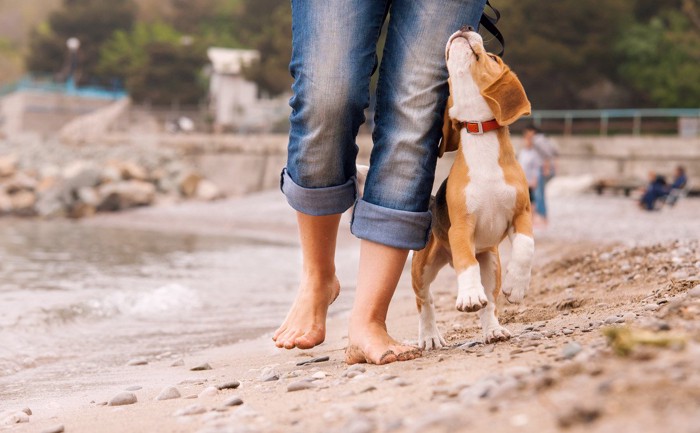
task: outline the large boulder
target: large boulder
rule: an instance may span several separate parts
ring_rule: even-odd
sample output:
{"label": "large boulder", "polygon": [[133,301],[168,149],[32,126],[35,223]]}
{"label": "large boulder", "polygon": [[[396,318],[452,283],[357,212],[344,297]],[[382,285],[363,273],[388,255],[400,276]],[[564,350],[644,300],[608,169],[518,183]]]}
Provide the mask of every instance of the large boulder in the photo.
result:
{"label": "large boulder", "polygon": [[100,203],[97,208],[98,211],[116,211],[133,207],[149,205],[153,203],[156,193],[156,189],[154,185],[148,182],[133,180],[128,181],[123,181],[104,184],[99,186],[98,193],[101,198]]}

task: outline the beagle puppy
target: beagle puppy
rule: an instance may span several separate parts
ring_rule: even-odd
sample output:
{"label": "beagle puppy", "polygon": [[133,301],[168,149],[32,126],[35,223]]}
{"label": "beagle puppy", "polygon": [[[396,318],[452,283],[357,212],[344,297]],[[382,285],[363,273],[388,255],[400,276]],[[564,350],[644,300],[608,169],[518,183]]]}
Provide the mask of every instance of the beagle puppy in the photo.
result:
{"label": "beagle puppy", "polygon": [[[520,303],[529,285],[534,249],[534,245],[528,186],[524,173],[517,161],[507,126],[531,112],[530,103],[518,78],[499,57],[486,52],[481,36],[473,31],[459,30],[448,39],[445,53],[449,75],[450,97],[446,108],[440,156],[446,151],[458,151],[447,179],[443,182],[431,204],[433,220],[431,237],[425,249],[414,253],[412,265],[412,283],[420,316],[419,331],[419,346],[426,349],[439,348],[446,344],[437,327],[430,286],[440,269],[448,263],[456,270],[458,282],[457,309],[466,312],[478,311],[486,343],[510,339],[510,332],[499,324],[496,314],[496,297],[501,290],[509,302]],[[507,268],[505,282],[501,286],[501,267],[498,246],[506,236],[512,243],[512,256]]]}

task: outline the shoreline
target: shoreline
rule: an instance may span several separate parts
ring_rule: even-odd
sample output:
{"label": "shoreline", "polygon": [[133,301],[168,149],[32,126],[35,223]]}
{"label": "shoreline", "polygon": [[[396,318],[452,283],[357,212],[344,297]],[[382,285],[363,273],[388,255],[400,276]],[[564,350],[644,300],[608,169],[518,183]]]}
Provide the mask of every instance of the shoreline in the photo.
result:
{"label": "shoreline", "polygon": [[[381,366],[348,366],[343,363],[348,311],[334,304],[329,311],[327,341],[313,350],[287,350],[274,348],[269,332],[253,339],[187,354],[165,352],[146,358],[147,364],[109,368],[44,392],[29,389],[25,397],[3,402],[2,410],[18,411],[27,405],[33,411],[28,423],[0,426],[0,431],[35,432],[61,425],[69,432],[115,432],[134,431],[211,433],[312,431],[405,432],[432,431],[555,431],[573,426],[574,431],[677,431],[690,433],[699,420],[692,405],[700,400],[700,312],[700,299],[688,293],[695,287],[700,266],[700,249],[696,242],[673,243],[676,232],[670,229],[660,246],[634,247],[635,233],[649,230],[641,222],[602,245],[599,238],[615,228],[598,227],[603,235],[576,242],[570,239],[585,238],[587,224],[574,234],[565,220],[543,233],[532,285],[523,305],[509,305],[499,300],[500,318],[514,336],[511,341],[484,346],[476,315],[454,311],[454,272],[442,271],[434,284],[439,326],[451,347],[426,353],[418,360]],[[231,234],[246,233],[297,244],[293,215],[276,191],[230,201],[189,205],[184,210],[150,208],[80,222],[94,226],[116,226]],[[600,331],[611,325],[653,329],[662,322],[687,340],[684,350],[658,348],[641,351],[638,359],[614,356]],[[416,340],[418,323],[407,265],[388,314],[389,333],[401,342]],[[357,241],[343,228],[338,242],[343,255],[341,300],[351,298]],[[677,213],[678,233],[697,233],[691,222],[699,203],[689,203]],[[129,387],[136,387],[137,404],[113,407],[101,405]],[[153,400],[166,387],[177,387],[182,398],[163,401]],[[552,207],[561,219],[571,204],[591,203],[586,197]],[[329,361],[298,367],[295,363],[319,356],[330,356]],[[628,279],[627,263],[638,264],[640,278]],[[209,387],[239,380],[238,389],[215,390]],[[278,372],[278,380],[262,381],[265,368]],[[223,404],[234,396],[241,397],[243,405],[225,408]],[[589,222],[606,214],[603,208],[590,210]],[[659,223],[656,215],[640,214],[650,226]],[[190,368],[207,362],[213,369],[194,372]],[[184,365],[170,367],[181,358]],[[660,397],[668,403],[657,407]],[[194,414],[181,414],[186,407]],[[301,389],[289,392],[290,385]]]}

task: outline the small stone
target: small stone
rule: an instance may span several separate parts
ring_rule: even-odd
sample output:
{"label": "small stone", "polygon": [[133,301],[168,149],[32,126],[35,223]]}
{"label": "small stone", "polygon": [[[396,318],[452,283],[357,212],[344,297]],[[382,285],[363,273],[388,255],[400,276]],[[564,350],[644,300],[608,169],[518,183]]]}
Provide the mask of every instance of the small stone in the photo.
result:
{"label": "small stone", "polygon": [[574,341],[571,341],[565,345],[562,351],[562,357],[565,359],[571,359],[575,357],[582,350],[582,346],[578,343]]}
{"label": "small stone", "polygon": [[142,389],[142,387],[137,385],[132,385],[134,386],[130,386],[124,389],[127,391],[137,391]]}
{"label": "small stone", "polygon": [[177,388],[173,387],[165,387],[156,398],[156,400],[163,400],[176,399],[181,397],[181,395]]}
{"label": "small stone", "polygon": [[363,416],[359,416],[357,417],[353,417],[347,421],[340,431],[347,433],[372,433],[376,431],[376,426],[374,422],[370,419]]}
{"label": "small stone", "polygon": [[236,396],[232,396],[230,397],[224,401],[223,406],[229,407],[238,406],[243,404],[243,400],[240,397]]}
{"label": "small stone", "polygon": [[206,412],[206,408],[202,406],[197,404],[193,404],[193,405],[188,406],[179,410],[174,413],[174,416],[189,416],[194,415],[201,414]]}
{"label": "small stone", "polygon": [[623,323],[624,321],[625,320],[621,317],[613,315],[606,318],[604,322],[606,323],[604,324],[612,324]]}
{"label": "small stone", "polygon": [[689,297],[696,298],[700,298],[700,283],[693,288],[687,292],[687,294]]}
{"label": "small stone", "polygon": [[64,433],[65,430],[64,425],[56,425],[58,426],[51,427],[47,429],[42,430],[41,433]]}
{"label": "small stone", "polygon": [[359,364],[355,364],[350,367],[344,372],[343,377],[353,378],[354,377],[362,373],[366,373],[366,368],[363,366]]}
{"label": "small stone", "polygon": [[199,371],[212,370],[212,367],[209,365],[210,364],[205,362],[205,363],[198,365],[190,369],[190,371]]}
{"label": "small stone", "polygon": [[359,393],[365,393],[375,391],[378,389],[374,386],[371,385],[361,390]]}
{"label": "small stone", "polygon": [[31,409],[29,407],[25,407],[22,411],[23,412],[30,416],[33,414]]}
{"label": "small stone", "polygon": [[327,361],[331,360],[329,356],[323,356],[321,357],[313,358],[309,360],[303,361],[296,364],[298,366],[302,366],[314,363],[318,363]]}
{"label": "small stone", "polygon": [[354,409],[361,412],[368,412],[374,410],[378,406],[374,403],[370,402],[361,402],[354,405]]}
{"label": "small stone", "polygon": [[354,378],[363,374],[362,372],[358,371],[347,371],[344,375],[344,377],[346,377],[350,379]]}
{"label": "small stone", "polygon": [[29,421],[29,415],[22,411],[18,411],[20,412],[13,413],[8,416],[3,420],[3,424],[8,425],[16,424],[21,423],[28,423]]}
{"label": "small stone", "polygon": [[264,368],[260,376],[259,380],[263,382],[277,381],[280,377],[280,375],[278,371],[271,367],[268,367]]}
{"label": "small stone", "polygon": [[626,322],[630,322],[636,319],[637,315],[635,313],[629,312],[630,313],[625,313],[622,317],[622,319]]}
{"label": "small stone", "polygon": [[522,335],[521,333],[520,338],[528,340],[539,340],[544,338],[543,334],[539,332],[528,332],[523,334]]}
{"label": "small stone", "polygon": [[217,385],[216,388],[219,390],[231,389],[235,389],[239,387],[240,386],[240,382],[236,380],[232,381]]}
{"label": "small stone", "polygon": [[214,396],[218,394],[218,388],[213,386],[211,386],[206,388],[201,392],[198,395],[199,398],[208,397]]}
{"label": "small stone", "polygon": [[109,402],[109,406],[115,406],[128,405],[136,403],[137,399],[136,395],[130,392],[121,392],[112,398]]}
{"label": "small stone", "polygon": [[180,359],[175,360],[170,366],[173,367],[178,367],[183,366],[185,365],[184,360],[180,358]]}
{"label": "small stone", "polygon": [[293,392],[307,389],[314,388],[315,386],[312,382],[303,380],[301,381],[293,382],[288,385],[287,390],[289,392]]}
{"label": "small stone", "polygon": [[578,404],[574,404],[573,406],[566,408],[558,413],[556,416],[559,426],[563,428],[568,428],[578,424],[588,424],[594,421],[601,416],[601,411],[598,407],[592,406],[585,406]]}
{"label": "small stone", "polygon": [[644,307],[645,312],[646,311],[656,311],[660,309],[660,306],[656,304],[649,304]]}
{"label": "small stone", "polygon": [[312,378],[318,380],[323,379],[326,377],[326,373],[322,371],[318,371],[311,376]]}
{"label": "small stone", "polygon": [[182,398],[187,399],[197,399],[198,397],[198,395],[196,394],[192,394],[188,395]]}
{"label": "small stone", "polygon": [[570,329],[566,328],[565,327],[562,331],[562,334],[566,335],[570,335],[574,333],[574,331]]}

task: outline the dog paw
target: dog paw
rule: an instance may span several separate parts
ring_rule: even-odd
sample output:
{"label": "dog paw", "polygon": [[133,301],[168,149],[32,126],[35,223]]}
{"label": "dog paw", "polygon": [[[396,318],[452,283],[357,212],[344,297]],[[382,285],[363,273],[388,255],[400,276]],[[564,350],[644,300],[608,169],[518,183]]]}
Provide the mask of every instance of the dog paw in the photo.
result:
{"label": "dog paw", "polygon": [[488,300],[482,289],[480,294],[475,291],[470,291],[473,292],[465,295],[459,295],[456,302],[456,309],[463,312],[474,312],[479,310],[484,307],[488,304]]}
{"label": "dog paw", "polygon": [[447,344],[436,328],[423,330],[422,327],[419,331],[418,347],[423,350],[439,349],[443,347],[447,346]]}
{"label": "dog paw", "polygon": [[501,326],[497,326],[484,330],[484,339],[485,343],[494,343],[500,341],[505,341],[511,338],[511,333],[505,328]]}
{"label": "dog paw", "polygon": [[529,285],[529,278],[516,278],[512,277],[512,274],[508,273],[505,278],[505,282],[502,288],[502,291],[508,301],[508,302],[518,304],[522,302],[524,298],[526,292]]}

